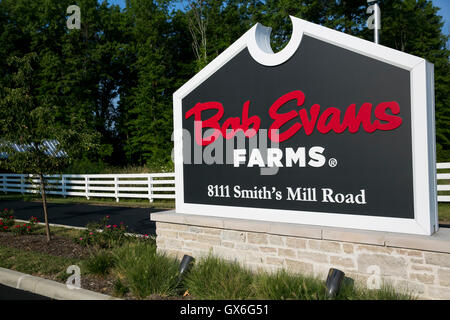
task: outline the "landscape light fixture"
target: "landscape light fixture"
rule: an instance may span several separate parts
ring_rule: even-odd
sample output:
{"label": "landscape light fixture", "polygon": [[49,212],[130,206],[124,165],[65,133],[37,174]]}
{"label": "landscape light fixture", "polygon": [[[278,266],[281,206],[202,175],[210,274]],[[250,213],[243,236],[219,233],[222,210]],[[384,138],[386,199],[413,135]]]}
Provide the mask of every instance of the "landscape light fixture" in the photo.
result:
{"label": "landscape light fixture", "polygon": [[329,298],[333,298],[338,294],[343,280],[345,275],[345,273],[337,269],[331,268],[330,268],[326,282],[326,296]]}
{"label": "landscape light fixture", "polygon": [[193,257],[188,255],[184,255],[181,262],[179,267],[179,271],[180,277],[189,269],[191,264],[194,260],[194,258]]}

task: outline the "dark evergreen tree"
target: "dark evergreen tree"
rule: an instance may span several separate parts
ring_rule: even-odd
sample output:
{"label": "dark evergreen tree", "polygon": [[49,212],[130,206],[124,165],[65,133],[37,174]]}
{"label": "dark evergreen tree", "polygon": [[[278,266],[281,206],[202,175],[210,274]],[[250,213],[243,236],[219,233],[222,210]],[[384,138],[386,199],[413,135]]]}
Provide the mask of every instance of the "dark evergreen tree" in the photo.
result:
{"label": "dark evergreen tree", "polygon": [[[450,52],[446,46],[448,37],[443,34],[442,30],[444,23],[441,16],[438,15],[438,8],[433,6],[432,1],[428,0],[384,0],[380,3],[382,18],[382,28],[380,34],[380,44],[424,58],[434,64],[435,80],[435,103],[436,127],[437,157],[438,161],[450,161],[450,62],[449,64]],[[371,30],[364,29],[362,35],[367,39],[372,40],[373,38]]]}
{"label": "dark evergreen tree", "polygon": [[[84,151],[77,163],[87,163],[79,171],[96,170],[93,164],[110,165],[145,165],[155,167],[170,163],[172,123],[172,93],[235,41],[257,21],[272,28],[272,46],[275,51],[281,50],[292,34],[291,15],[372,41],[374,32],[366,27],[368,1],[362,0],[264,0],[191,0],[181,1],[159,0],[127,0],[125,9],[110,5],[107,1],[87,0],[74,1],[81,9],[81,30],[69,30],[66,25],[68,6],[74,4],[72,0],[1,0],[0,5],[0,87],[8,87],[16,70],[5,62],[12,57],[22,57],[32,52],[36,54],[33,70],[35,87],[33,94],[44,107],[54,107],[55,124],[63,128],[70,126],[74,118],[84,123],[88,129],[99,133],[101,139],[99,149]],[[435,65],[436,118],[438,161],[450,160],[449,51],[446,47],[447,39],[442,32],[443,22],[430,0],[382,0],[380,4],[382,17],[381,44],[425,58]]]}

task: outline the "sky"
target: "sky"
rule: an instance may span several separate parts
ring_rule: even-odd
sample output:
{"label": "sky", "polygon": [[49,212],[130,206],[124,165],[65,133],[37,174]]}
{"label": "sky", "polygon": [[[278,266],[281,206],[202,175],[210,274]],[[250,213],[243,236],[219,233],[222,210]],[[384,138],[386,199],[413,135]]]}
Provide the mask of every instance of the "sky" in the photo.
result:
{"label": "sky", "polygon": [[444,23],[443,31],[446,35],[450,35],[450,0],[433,0],[433,5],[437,7],[441,8],[438,12],[438,14],[442,16],[445,24]]}

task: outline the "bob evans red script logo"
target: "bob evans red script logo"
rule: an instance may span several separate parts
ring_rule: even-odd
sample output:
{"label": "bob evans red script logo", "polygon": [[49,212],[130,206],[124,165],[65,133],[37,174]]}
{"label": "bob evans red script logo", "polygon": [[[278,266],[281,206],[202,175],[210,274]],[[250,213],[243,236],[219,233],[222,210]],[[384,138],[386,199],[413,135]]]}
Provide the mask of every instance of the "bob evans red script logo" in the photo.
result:
{"label": "bob evans red script logo", "polygon": [[[393,101],[379,103],[374,109],[372,103],[363,103],[357,112],[355,103],[348,106],[343,115],[340,109],[333,107],[324,108],[322,112],[320,104],[313,104],[309,110],[304,108],[297,111],[293,110],[284,113],[280,112],[280,108],[290,101],[295,100],[298,107],[303,106],[305,99],[305,95],[300,89],[286,94],[275,101],[269,109],[269,115],[274,120],[269,129],[268,138],[275,142],[282,142],[289,139],[303,128],[306,135],[310,135],[316,130],[323,134],[333,131],[340,134],[346,130],[351,133],[359,132],[361,125],[364,131],[371,133],[377,130],[388,131],[398,128],[402,123],[402,118],[397,116],[400,112],[400,107],[398,103]],[[220,124],[224,113],[224,106],[219,102],[208,102],[198,103],[184,114],[186,119],[194,116],[195,126],[195,140],[198,145],[205,146],[211,144],[221,135],[226,139],[232,139],[238,130],[242,130],[247,138],[251,138],[257,134],[261,124],[261,119],[257,115],[249,116],[250,100],[244,103],[242,111],[242,120],[238,117],[230,117]],[[215,115],[203,120],[202,113],[208,110],[216,110]],[[296,117],[298,121],[282,132],[280,128]],[[210,135],[203,137],[202,128],[210,128],[215,129]],[[376,120],[372,122],[371,117],[373,111]]]}

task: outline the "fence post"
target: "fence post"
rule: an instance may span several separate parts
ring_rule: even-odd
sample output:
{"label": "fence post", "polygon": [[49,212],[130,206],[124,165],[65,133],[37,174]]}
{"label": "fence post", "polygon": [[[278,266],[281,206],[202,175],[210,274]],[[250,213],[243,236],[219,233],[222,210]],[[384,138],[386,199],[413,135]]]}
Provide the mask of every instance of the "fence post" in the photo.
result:
{"label": "fence post", "polygon": [[[31,191],[33,194],[36,188],[35,182],[33,181],[34,177],[35,176],[31,174],[28,176],[31,182],[31,187],[32,191]],[[38,190],[40,190],[39,187]]]}
{"label": "fence post", "polygon": [[148,196],[149,202],[153,203],[152,192],[152,180],[153,180],[151,176],[152,175],[148,175]]}
{"label": "fence post", "polygon": [[20,175],[20,189],[23,196],[24,194],[24,175]]}
{"label": "fence post", "polygon": [[86,190],[85,191],[87,200],[90,200],[89,193],[89,177],[87,176],[85,176],[85,186]]}
{"label": "fence post", "polygon": [[61,176],[62,192],[63,197],[66,198],[66,191],[65,176],[63,173]]}
{"label": "fence post", "polygon": [[[39,191],[39,193],[43,194],[42,193],[40,183],[40,176],[38,176],[37,179],[39,179],[39,185],[38,183],[37,187]],[[32,180],[33,178],[35,176],[32,176]],[[45,180],[45,177],[44,178]]]}
{"label": "fence post", "polygon": [[4,174],[2,179],[3,183],[3,191],[6,195],[7,193],[6,189],[7,179],[6,174],[5,176]]}
{"label": "fence post", "polygon": [[116,202],[119,202],[118,191],[119,191],[118,188],[119,184],[118,186],[118,178],[116,177],[114,177],[114,190],[115,194]]}

